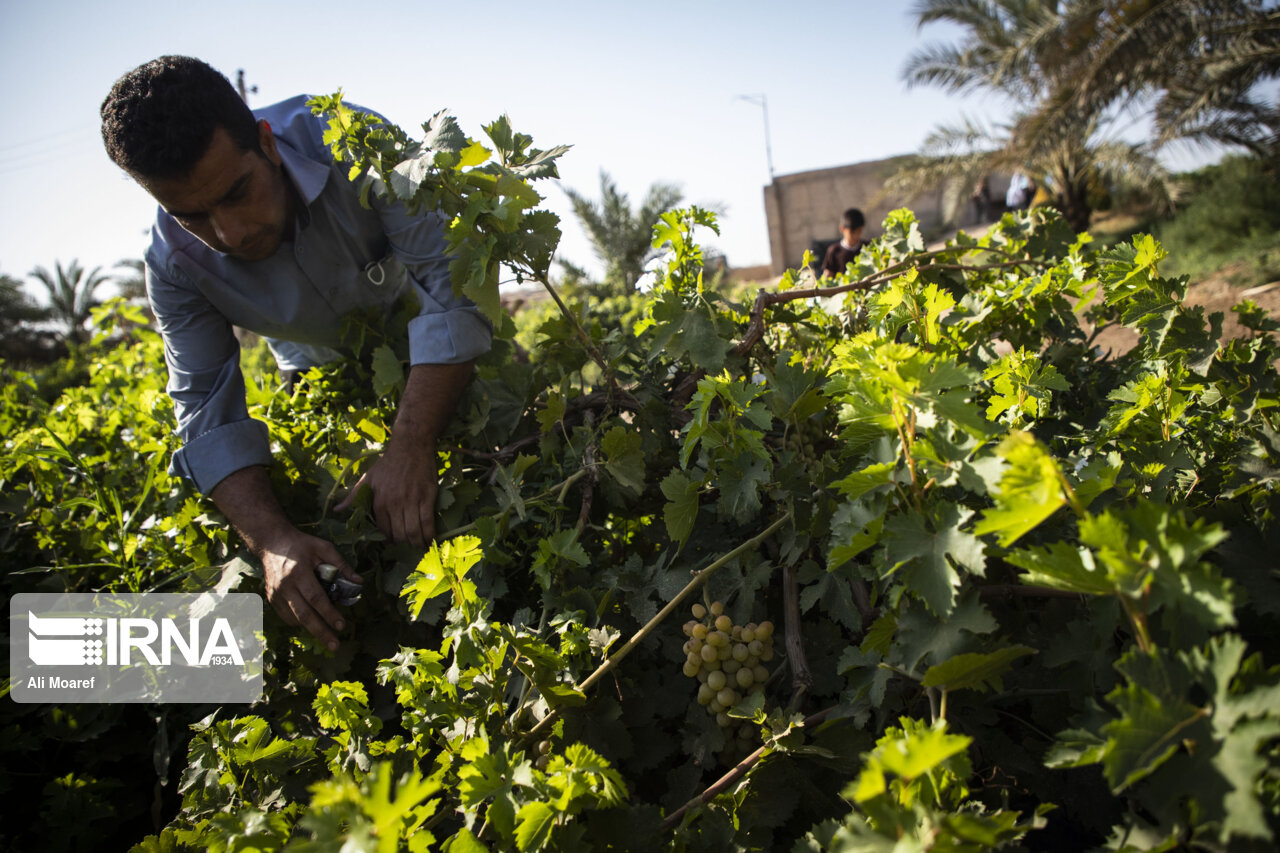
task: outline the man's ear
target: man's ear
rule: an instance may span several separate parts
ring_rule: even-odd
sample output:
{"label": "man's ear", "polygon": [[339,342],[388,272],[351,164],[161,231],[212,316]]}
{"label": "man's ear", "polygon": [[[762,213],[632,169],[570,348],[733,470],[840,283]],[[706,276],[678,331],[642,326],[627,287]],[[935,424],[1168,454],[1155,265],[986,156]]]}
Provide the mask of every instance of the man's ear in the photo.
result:
{"label": "man's ear", "polygon": [[259,136],[259,146],[264,155],[275,165],[280,165],[282,161],[277,149],[275,138],[269,123],[266,119],[259,119],[257,123]]}

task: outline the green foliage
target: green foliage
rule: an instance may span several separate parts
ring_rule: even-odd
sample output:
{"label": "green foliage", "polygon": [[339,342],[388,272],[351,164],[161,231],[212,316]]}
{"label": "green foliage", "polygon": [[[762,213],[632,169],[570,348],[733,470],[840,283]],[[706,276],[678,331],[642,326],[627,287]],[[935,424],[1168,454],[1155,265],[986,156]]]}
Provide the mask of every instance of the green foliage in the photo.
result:
{"label": "green foliage", "polygon": [[[614,302],[563,296],[482,359],[440,450],[439,541],[428,552],[384,542],[364,507],[335,518],[334,499],[386,440],[399,391],[395,344],[369,338],[368,357],[310,371],[290,395],[250,380],[249,409],[271,429],[277,490],[292,519],[334,543],[367,579],[335,655],[267,614],[267,696],[258,707],[208,709],[159,753],[180,755],[163,828],[136,849],[682,850],[1100,848],[1267,849],[1275,845],[1280,794],[1280,663],[1271,659],[1280,605],[1273,565],[1280,461],[1276,341],[1267,319],[1245,307],[1256,334],[1220,344],[1214,318],[1181,303],[1185,282],[1164,277],[1164,251],[1149,237],[1096,254],[1050,210],[1007,216],[987,234],[925,253],[914,216],[897,210],[851,271],[814,291],[786,283],[742,306],[707,285],[694,231],[715,219],[695,210],[673,212],[658,229],[665,256],[650,293]],[[91,390],[127,405],[118,418],[78,387],[49,407],[26,379],[3,391],[8,492],[1,543],[8,564],[54,568],[5,578],[13,592],[42,583],[70,588],[262,587],[219,523],[154,461],[172,451],[154,335],[138,327],[135,346],[110,349],[94,366]],[[450,206],[458,283],[488,299],[490,261],[537,273],[547,235],[524,179],[548,172],[551,156],[499,121],[479,147],[443,116],[428,122],[422,143],[330,105],[358,181],[374,168],[384,191]],[[733,628],[776,622],[787,649],[750,700],[707,715],[684,674],[680,609],[719,601]],[[1086,302],[1090,322],[1139,330],[1139,347],[1111,361],[1092,348],[1075,306]],[[109,796],[103,774],[45,779],[64,808]],[[5,750],[35,750],[15,720]],[[744,759],[735,776],[720,784],[727,755]],[[39,523],[71,513],[73,529]],[[28,729],[55,738],[54,718]]]}
{"label": "green foliage", "polygon": [[1178,214],[1159,226],[1159,237],[1173,254],[1169,270],[1198,279],[1228,263],[1243,262],[1246,268],[1239,277],[1247,277],[1247,283],[1266,283],[1280,276],[1280,175],[1262,159],[1236,156],[1189,175]]}

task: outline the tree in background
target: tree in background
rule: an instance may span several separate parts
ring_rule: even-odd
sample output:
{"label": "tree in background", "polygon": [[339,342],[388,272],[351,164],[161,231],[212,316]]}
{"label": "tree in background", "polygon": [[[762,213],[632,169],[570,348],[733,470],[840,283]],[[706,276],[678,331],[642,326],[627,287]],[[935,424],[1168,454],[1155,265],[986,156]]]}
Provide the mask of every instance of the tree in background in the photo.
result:
{"label": "tree in background", "polygon": [[0,335],[9,336],[18,326],[38,322],[48,318],[48,309],[38,305],[23,289],[20,281],[6,274],[0,274]]}
{"label": "tree in background", "polygon": [[101,303],[94,298],[95,291],[112,278],[101,272],[100,266],[86,272],[75,259],[65,268],[57,261],[54,273],[41,266],[36,267],[29,275],[39,281],[48,292],[51,316],[66,327],[68,340],[75,343],[83,342],[87,337],[85,326],[90,318],[92,308]]}
{"label": "tree in background", "polygon": [[36,303],[24,290],[19,279],[0,273],[0,360],[25,365],[35,363],[47,363],[66,353],[53,335],[34,326],[49,318],[49,309]]}
{"label": "tree in background", "polygon": [[[652,184],[639,208],[633,211],[628,195],[620,191],[608,173],[602,170],[600,174],[600,198],[598,202],[570,188],[565,189],[575,214],[590,239],[596,254],[605,266],[605,285],[620,292],[631,292],[643,273],[645,265],[657,252],[652,246],[654,227],[662,214],[678,206],[684,198],[682,192],[674,185],[659,183]],[[580,270],[571,264],[564,264],[571,274],[581,274]]]}
{"label": "tree in background", "polygon": [[[154,315],[147,297],[145,279],[145,262],[141,259],[130,259],[126,258],[116,262],[115,269],[121,271],[114,276],[114,282],[121,296],[132,304],[139,306],[150,320],[154,322]],[[238,338],[241,330],[237,330]]]}
{"label": "tree in background", "polygon": [[1158,146],[1180,138],[1239,147],[1266,159],[1280,155],[1280,106],[1273,96],[1269,102],[1258,85],[1280,77],[1280,6],[1255,0],[1092,0],[1068,4],[1069,30],[1077,35],[1064,44],[1064,63],[1072,69],[1040,110],[1039,120],[1051,125],[1064,111],[1121,105],[1151,111]]}
{"label": "tree in background", "polygon": [[145,262],[140,259],[122,259],[116,263],[115,268],[123,271],[115,277],[115,283],[119,291],[120,296],[131,302],[146,302],[145,273]]}
{"label": "tree in background", "polygon": [[1162,203],[1172,196],[1169,177],[1147,146],[1133,145],[1112,137],[1114,114],[1101,102],[1063,104],[1050,121],[1041,109],[1069,86],[1075,69],[1073,45],[1092,36],[1079,32],[1073,3],[1050,0],[919,0],[911,10],[919,25],[946,21],[964,31],[958,43],[928,45],[909,56],[903,75],[909,86],[932,85],[957,93],[988,91],[1022,107],[1010,124],[989,129],[970,120],[957,127],[940,127],[930,136],[921,152],[889,181],[889,190],[909,197],[942,184],[955,212],[973,186],[989,173],[1023,171],[1042,181],[1072,228],[1086,230],[1099,187],[1145,187]]}

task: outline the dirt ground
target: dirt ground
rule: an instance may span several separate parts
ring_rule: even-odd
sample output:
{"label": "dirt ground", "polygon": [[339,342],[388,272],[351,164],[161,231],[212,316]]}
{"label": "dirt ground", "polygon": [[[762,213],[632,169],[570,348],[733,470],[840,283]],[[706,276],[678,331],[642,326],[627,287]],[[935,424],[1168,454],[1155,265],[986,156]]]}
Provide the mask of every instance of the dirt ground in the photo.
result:
{"label": "dirt ground", "polygon": [[[1245,299],[1251,300],[1272,317],[1280,320],[1280,280],[1243,289],[1230,283],[1236,270],[1229,266],[1206,278],[1189,286],[1184,299],[1185,304],[1203,306],[1207,316],[1215,312],[1222,312],[1224,316],[1222,341],[1244,336],[1247,331],[1239,323],[1231,308]],[[1133,330],[1122,327],[1112,327],[1101,332],[1095,340],[1096,344],[1114,355],[1120,355],[1137,345],[1138,335]]]}

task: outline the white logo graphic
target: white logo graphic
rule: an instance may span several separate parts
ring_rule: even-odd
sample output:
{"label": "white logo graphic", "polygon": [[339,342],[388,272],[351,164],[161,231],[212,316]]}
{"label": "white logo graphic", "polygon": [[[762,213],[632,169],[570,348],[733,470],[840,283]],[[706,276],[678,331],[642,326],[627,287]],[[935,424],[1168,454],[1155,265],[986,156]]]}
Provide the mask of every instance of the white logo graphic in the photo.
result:
{"label": "white logo graphic", "polygon": [[28,611],[30,633],[28,654],[33,663],[45,666],[101,664],[103,660],[103,640],[90,638],[103,634],[103,619],[95,618],[51,617],[42,618]]}
{"label": "white logo graphic", "polygon": [[[227,618],[214,619],[212,628],[202,640],[200,620],[190,618],[188,632],[184,637],[175,619],[40,617],[28,611],[30,630],[28,656],[37,666],[102,665],[104,656],[104,640],[92,638],[105,633],[106,665],[130,665],[133,649],[150,665],[170,665],[173,661],[175,648],[187,665],[206,666],[213,662],[245,665]],[[159,656],[151,646],[158,638],[161,645]]]}

